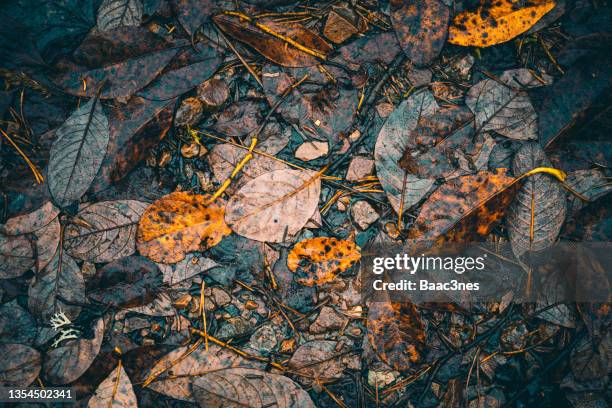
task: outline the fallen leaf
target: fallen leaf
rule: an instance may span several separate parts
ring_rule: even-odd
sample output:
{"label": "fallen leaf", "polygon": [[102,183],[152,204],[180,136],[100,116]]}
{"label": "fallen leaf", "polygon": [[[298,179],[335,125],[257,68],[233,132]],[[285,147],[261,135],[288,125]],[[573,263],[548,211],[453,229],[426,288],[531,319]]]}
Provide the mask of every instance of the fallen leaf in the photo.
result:
{"label": "fallen leaf", "polygon": [[79,378],[90,366],[100,351],[104,333],[104,323],[103,319],[98,319],[94,324],[92,329],[93,337],[68,340],[65,344],[50,350],[45,354],[43,365],[44,378],[52,384],[61,385],[68,384]]}
{"label": "fallen leaf", "polygon": [[76,110],[72,114],[55,133],[56,139],[51,147],[47,175],[47,181],[51,195],[55,203],[61,207],[65,207],[78,200],[84,195],[99,170],[107,150],[110,135],[108,120],[100,102],[97,98],[93,98]]}
{"label": "fallen leaf", "polygon": [[370,303],[367,321],[367,333],[370,343],[378,356],[386,363],[394,369],[400,371],[406,371],[412,368],[421,361],[426,336],[424,329],[424,325],[414,304],[409,302],[396,303],[388,300],[388,294],[384,293],[388,301],[377,300]]}
{"label": "fallen leaf", "polygon": [[28,387],[38,376],[41,369],[41,354],[35,349],[26,345],[8,343],[6,344],[0,344],[0,354],[5,357],[0,360],[0,385],[4,387]]}
{"label": "fallen leaf", "polygon": [[262,120],[262,113],[264,110],[264,102],[260,100],[249,99],[236,102],[226,107],[219,115],[212,129],[221,134],[229,136],[244,136],[253,132],[259,127],[259,124]]}
{"label": "fallen leaf", "polygon": [[586,198],[589,202],[585,202],[574,194],[569,192],[567,194],[569,215],[576,213],[589,203],[599,199],[612,191],[612,184],[601,169],[588,169],[586,170],[577,170],[567,175],[566,183],[572,190]]}
{"label": "fallen leaf", "polygon": [[136,26],[140,25],[143,13],[143,6],[140,0],[104,0],[98,9],[97,24],[97,28],[101,31],[108,31],[121,26]]}
{"label": "fallen leaf", "polygon": [[218,244],[224,237],[232,232],[224,222],[224,209],[215,203],[208,203],[209,197],[186,192],[176,192],[165,196],[156,201],[146,209],[139,223],[137,235],[137,246],[139,253],[157,262],[175,263],[185,258],[186,253],[210,248]]}
{"label": "fallen leaf", "polygon": [[17,303],[17,298],[0,306],[0,343],[18,343],[28,345],[32,344],[37,334],[37,327],[35,319],[28,311],[24,309]]}
{"label": "fallen leaf", "polygon": [[556,3],[551,0],[533,0],[522,4],[513,0],[482,0],[478,8],[473,11],[465,11],[456,15],[449,29],[449,43],[464,46],[487,47],[508,41],[525,32],[554,7]]}
{"label": "fallen leaf", "polygon": [[320,285],[334,280],[337,274],[345,271],[353,266],[361,258],[360,249],[354,242],[346,240],[339,240],[335,238],[319,237],[305,240],[298,243],[294,246],[288,255],[287,262],[287,266],[291,271],[296,272],[299,268],[301,273],[305,273],[307,277],[298,279],[299,283],[308,286]]}
{"label": "fallen leaf", "polygon": [[304,384],[310,384],[314,382],[329,383],[341,378],[346,367],[343,358],[347,355],[346,351],[339,342],[330,340],[313,340],[305,343],[298,347],[287,364],[294,371],[301,374],[300,381]]}
{"label": "fallen leaf", "polygon": [[208,258],[201,257],[193,254],[187,254],[184,259],[175,264],[158,264],[159,269],[162,271],[163,277],[163,282],[171,286],[176,285],[201,273],[218,266],[216,262]]}
{"label": "fallen leaf", "polygon": [[[538,135],[537,122],[537,115],[525,90],[531,88],[542,86],[546,84],[535,78],[529,70],[521,68],[505,71],[499,78],[499,82],[492,79],[485,79],[479,82],[468,91],[465,101],[467,106],[471,109],[475,116],[475,126],[478,132],[483,131],[494,131],[509,138],[519,140],[536,140]],[[550,77],[545,75],[544,80],[548,82]]]}
{"label": "fallen leaf", "polygon": [[193,386],[194,397],[201,407],[210,408],[217,408],[233,406],[246,406],[256,408],[262,408],[272,406],[280,408],[314,408],[315,406],[307,392],[302,389],[292,380],[282,375],[269,373],[265,371],[245,368],[232,368],[206,374],[194,381]]}
{"label": "fallen leaf", "polygon": [[604,335],[600,337],[591,338],[584,336],[572,351],[570,357],[570,363],[571,371],[576,379],[581,381],[598,380],[609,374],[609,364],[611,356],[612,345],[610,343],[610,335]]}
{"label": "fallen leaf", "polygon": [[251,239],[264,242],[282,242],[296,235],[308,221],[317,207],[321,188],[320,174],[309,170],[278,170],[262,175],[248,182],[231,197],[226,207],[225,220],[232,230],[238,234]]}
{"label": "fallen leaf", "polygon": [[446,41],[448,30],[448,24],[450,12],[448,7],[442,0],[428,0],[414,1],[392,0],[390,6],[392,24],[404,53],[417,66],[423,66],[428,65],[438,56]]}
{"label": "fallen leaf", "polygon": [[8,279],[18,277],[34,266],[36,262],[33,243],[24,236],[8,236],[0,233],[0,279]]}
{"label": "fallen leaf", "polygon": [[367,24],[363,18],[347,5],[336,5],[331,8],[328,14],[323,30],[323,34],[326,38],[335,43],[338,44],[342,43],[353,35],[367,30]]}
{"label": "fallen leaf", "polygon": [[27,214],[10,218],[4,225],[4,232],[8,235],[20,235],[34,232],[46,226],[58,216],[61,211],[48,200],[43,206],[32,212]]}
{"label": "fallen leaf", "polygon": [[115,369],[111,373],[98,387],[87,403],[88,408],[105,408],[109,407],[126,408],[133,408],[137,407],[137,400],[130,380],[123,367],[120,365]]}
{"label": "fallen leaf", "polygon": [[[319,59],[324,59],[333,49],[325,40],[312,31],[298,23],[284,22],[276,22],[270,19],[243,18],[233,15],[222,14],[212,17],[215,24],[228,35],[252,47],[268,59],[279,65],[289,67],[305,67],[319,64]],[[290,39],[294,44],[289,44],[278,36]],[[312,53],[307,53],[304,49],[311,50]],[[276,36],[271,34],[276,32]]]}
{"label": "fallen leaf", "polygon": [[[554,244],[564,223],[566,214],[566,201],[565,194],[560,183],[548,174],[536,174],[526,179],[513,201],[509,207],[506,222],[509,238],[514,253],[519,260],[525,252],[543,250]],[[551,166],[539,144],[531,143],[523,146],[516,152],[513,164],[513,173],[522,174],[535,168],[545,166]]]}
{"label": "fallen leaf", "polygon": [[107,201],[91,204],[83,204],[76,216],[75,222],[67,225],[65,230],[64,247],[68,254],[76,258],[93,262],[107,262],[131,255],[135,252],[136,246],[135,240],[138,223],[148,204],[134,200],[118,200],[114,201]]}
{"label": "fallen leaf", "polygon": [[84,279],[80,269],[74,260],[67,254],[60,250],[58,250],[51,261],[33,282],[28,290],[28,306],[31,312],[36,315],[47,321],[56,313],[63,311],[69,319],[74,319],[79,315],[81,308],[78,306],[65,304],[60,298],[62,298],[69,302],[80,303],[85,303],[85,288]]}
{"label": "fallen leaf", "polygon": [[181,25],[190,36],[194,35],[197,29],[201,27],[203,23],[207,21],[212,14],[216,2],[211,0],[171,0],[172,7]]}
{"label": "fallen leaf", "polygon": [[430,91],[426,90],[414,94],[404,101],[392,112],[379,132],[376,142],[374,155],[377,175],[392,207],[399,215],[420,201],[433,186],[435,179],[420,178],[411,174],[401,168],[400,163],[406,149],[410,147],[410,132],[414,130],[423,116],[435,113],[439,107]]}

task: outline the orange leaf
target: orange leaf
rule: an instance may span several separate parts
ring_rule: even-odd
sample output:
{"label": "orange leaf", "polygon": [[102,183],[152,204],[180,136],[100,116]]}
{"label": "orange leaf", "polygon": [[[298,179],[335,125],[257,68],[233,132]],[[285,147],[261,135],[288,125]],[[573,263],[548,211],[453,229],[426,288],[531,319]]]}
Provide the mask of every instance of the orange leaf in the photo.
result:
{"label": "orange leaf", "polygon": [[486,47],[505,42],[510,40],[530,29],[533,25],[557,4],[551,0],[530,0],[525,2],[522,8],[519,0],[483,0],[476,11],[465,11],[457,15],[449,28],[448,42],[455,45]]}
{"label": "orange leaf", "polygon": [[308,275],[308,278],[298,279],[298,282],[306,286],[312,286],[322,284],[333,280],[337,274],[346,270],[354,265],[361,258],[360,249],[354,242],[346,240],[339,240],[335,238],[321,237],[304,240],[295,245],[288,255],[287,261],[287,265],[290,270],[294,272],[301,266]]}
{"label": "orange leaf", "polygon": [[175,263],[183,259],[188,252],[210,248],[218,244],[223,238],[231,233],[224,221],[224,208],[214,203],[207,205],[208,196],[194,194],[189,192],[174,192],[157,200],[146,209],[139,223],[137,234],[137,244],[139,253],[157,262]]}

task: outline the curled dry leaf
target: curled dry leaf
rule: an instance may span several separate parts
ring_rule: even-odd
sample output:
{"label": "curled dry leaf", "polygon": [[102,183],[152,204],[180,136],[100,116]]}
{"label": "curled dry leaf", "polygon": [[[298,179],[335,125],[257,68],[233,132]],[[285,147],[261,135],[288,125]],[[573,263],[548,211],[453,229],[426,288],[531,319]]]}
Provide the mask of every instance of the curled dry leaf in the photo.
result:
{"label": "curled dry leaf", "polygon": [[[527,251],[539,251],[550,247],[556,240],[565,220],[566,210],[566,199],[565,194],[560,183],[548,174],[536,174],[527,178],[508,210],[506,222],[511,245],[515,255],[519,258]],[[515,174],[521,174],[538,167],[550,165],[546,155],[538,143],[530,143],[520,148],[515,155],[513,163],[513,170]]]}
{"label": "curled dry leaf", "polygon": [[525,90],[526,89],[545,85],[551,78],[545,75],[543,82],[534,76],[529,70],[522,68],[506,71],[499,77],[499,81],[491,79],[486,79],[479,82],[471,88],[466,96],[466,105],[471,109],[475,116],[475,125],[478,131],[493,131],[512,139],[522,140],[537,139],[537,115]]}
{"label": "curled dry leaf", "polygon": [[117,200],[82,205],[73,223],[66,226],[64,240],[64,248],[72,257],[93,262],[106,262],[132,255],[135,251],[135,240],[138,223],[148,204],[134,200]]}
{"label": "curled dry leaf", "polygon": [[0,233],[0,279],[6,279],[18,277],[35,265],[34,247],[31,241],[24,236],[8,236]]}
{"label": "curled dry leaf", "polygon": [[244,16],[221,14],[213,17],[213,20],[219,28],[232,37],[252,47],[264,56],[276,64],[288,67],[304,67],[318,65],[319,59],[324,59],[333,49],[325,40],[312,31],[297,23],[285,22],[278,22],[268,19],[256,19]]}
{"label": "curled dry leaf", "polygon": [[98,9],[97,24],[98,31],[108,31],[121,26],[136,26],[140,25],[143,13],[143,6],[140,0],[104,0]]}
{"label": "curled dry leaf", "polygon": [[120,408],[133,408],[137,407],[137,401],[132,384],[122,365],[120,365],[110,373],[110,374],[98,387],[87,403],[88,408],[105,408],[109,407]]}
{"label": "curled dry leaf", "polygon": [[367,321],[367,330],[368,338],[376,353],[383,361],[396,370],[401,371],[408,370],[421,360],[421,355],[425,342],[425,336],[424,325],[414,304],[409,302],[396,303],[397,302],[385,301],[378,300],[370,303]]}
{"label": "curled dry leaf", "polygon": [[307,277],[298,279],[298,282],[307,286],[313,286],[323,284],[334,280],[337,274],[347,270],[353,266],[361,258],[360,249],[354,242],[346,240],[339,240],[335,238],[319,237],[305,240],[298,243],[294,246],[288,255],[287,262],[287,266],[291,271],[296,272],[299,268],[301,272],[305,273]]}
{"label": "curled dry leaf", "polygon": [[140,253],[154,261],[166,263],[175,263],[185,258],[187,253],[212,247],[218,244],[223,238],[231,233],[224,220],[224,208],[216,203],[209,203],[209,196],[195,194],[188,192],[175,192],[158,199],[146,209],[139,223],[137,235],[137,246]]}
{"label": "curled dry leaf", "polygon": [[13,343],[6,344],[0,344],[0,353],[3,357],[0,361],[0,386],[7,387],[27,387],[37,378],[41,369],[41,354],[35,349],[26,345]]}
{"label": "curled dry leaf", "polygon": [[98,319],[91,330],[92,332],[92,338],[84,338],[69,340],[63,345],[47,352],[44,358],[43,367],[44,378],[53,384],[62,385],[70,383],[79,378],[90,366],[100,351],[101,346],[104,334],[104,323],[103,319]]}
{"label": "curled dry leaf", "polygon": [[480,6],[476,10],[460,12],[454,19],[449,28],[449,43],[464,46],[486,47],[505,42],[510,40],[530,29],[537,21],[554,8],[556,3],[552,0],[531,0],[523,4],[513,0],[481,0]]}
{"label": "curled dry leaf", "polygon": [[416,1],[392,0],[390,3],[392,24],[402,48],[410,60],[417,66],[429,65],[438,55],[446,42],[450,12],[448,7],[442,0],[426,0]]}
{"label": "curled dry leaf", "polygon": [[51,147],[47,175],[49,190],[55,203],[62,207],[66,206],[80,199],[88,189],[99,169],[106,153],[110,137],[108,120],[98,99],[93,98],[76,110],[72,114],[56,132],[56,139]]}
{"label": "curled dry leaf", "polygon": [[262,408],[272,406],[280,408],[314,408],[315,406],[307,392],[289,378],[284,376],[254,369],[242,368],[232,368],[206,374],[194,381],[193,388],[194,397],[201,407],[214,408],[247,406],[254,408]]}
{"label": "curled dry leaf", "polygon": [[393,209],[400,214],[421,200],[432,187],[435,179],[421,178],[411,174],[401,168],[400,162],[407,148],[411,146],[411,139],[410,132],[416,128],[421,117],[435,113],[439,108],[431,92],[425,90],[412,95],[401,103],[390,115],[381,129],[377,138],[374,155],[377,175]]}
{"label": "curled dry leaf", "polygon": [[250,181],[231,197],[226,208],[225,220],[235,233],[248,238],[264,242],[281,242],[294,236],[304,227],[317,208],[321,187],[320,173],[307,170],[277,170],[262,175]]}

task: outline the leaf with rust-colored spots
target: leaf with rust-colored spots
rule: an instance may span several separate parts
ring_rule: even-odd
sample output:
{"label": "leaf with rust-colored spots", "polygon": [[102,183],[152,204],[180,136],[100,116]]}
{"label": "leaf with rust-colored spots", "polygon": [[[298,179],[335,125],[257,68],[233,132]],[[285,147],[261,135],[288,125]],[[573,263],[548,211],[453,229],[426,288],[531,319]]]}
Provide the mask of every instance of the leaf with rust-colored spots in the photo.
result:
{"label": "leaf with rust-colored spots", "polygon": [[515,189],[508,189],[516,180],[506,174],[505,168],[493,173],[482,171],[476,174],[459,177],[440,186],[428,199],[423,205],[413,227],[409,233],[409,238],[421,241],[432,241],[436,240],[456,242],[467,241],[477,241],[487,236],[495,224],[501,220],[507,206],[511,202]]}
{"label": "leaf with rust-colored spots", "polygon": [[[370,304],[367,320],[367,332],[368,338],[377,355],[386,363],[394,369],[400,371],[409,370],[421,361],[426,339],[425,328],[417,309],[413,303],[409,302],[399,303],[378,299]],[[383,295],[388,298],[388,293]]]}
{"label": "leaf with rust-colored spots", "polygon": [[446,42],[450,12],[448,7],[442,0],[392,0],[390,4],[392,24],[402,48],[410,60],[417,66],[429,65],[438,55]]}
{"label": "leaf with rust-colored spots", "polygon": [[460,13],[455,17],[449,28],[448,43],[464,46],[488,47],[511,40],[529,29],[548,12],[553,9],[556,3],[551,0],[530,0],[524,3],[514,0],[483,0],[477,9]]}
{"label": "leaf with rust-colored spots", "polygon": [[295,236],[304,226],[315,212],[318,204],[321,187],[320,174],[309,170],[295,170],[278,170],[264,174],[248,182],[230,198],[226,208],[225,220],[235,233],[248,238],[264,242],[282,242]]}
{"label": "leaf with rust-colored spots", "polygon": [[139,223],[137,234],[137,246],[139,253],[157,262],[170,263],[175,263],[185,258],[187,253],[212,247],[218,244],[223,238],[231,233],[224,220],[224,209],[217,203],[208,204],[209,196],[199,195],[187,192],[176,192],[165,196],[156,201],[146,209]]}
{"label": "leaf with rust-colored spots", "polygon": [[[514,254],[519,258],[527,251],[538,251],[548,248],[555,242],[564,223],[567,209],[565,194],[560,183],[548,174],[536,174],[527,178],[508,210],[506,221],[510,241]],[[513,163],[513,170],[515,174],[521,174],[538,167],[551,165],[540,145],[536,143],[529,143],[520,148],[515,155]]]}
{"label": "leaf with rust-colored spots", "polygon": [[[305,67],[319,64],[333,49],[326,41],[314,32],[297,23],[283,22],[276,22],[269,19],[241,18],[234,15],[221,14],[213,17],[214,21],[220,29],[230,36],[252,47],[268,59],[277,64],[288,67]],[[281,39],[281,37],[290,39],[293,44]]]}
{"label": "leaf with rust-colored spots", "polygon": [[484,79],[476,84],[468,91],[465,101],[467,106],[471,109],[475,116],[475,126],[478,131],[494,131],[509,138],[519,140],[536,140],[538,135],[537,122],[537,116],[526,89],[543,86],[550,82],[550,76],[545,75],[541,78],[535,77],[529,70],[522,68],[505,71],[497,80],[491,79]]}
{"label": "leaf with rust-colored spots", "polygon": [[313,286],[323,284],[334,280],[337,274],[345,271],[353,266],[361,258],[360,249],[354,242],[346,240],[341,240],[334,238],[318,237],[305,240],[296,244],[288,255],[287,262],[287,266],[291,271],[296,272],[299,268],[301,272],[305,273],[308,277],[298,279],[298,282],[307,286]]}
{"label": "leaf with rust-colored spots", "polygon": [[422,117],[433,114],[440,109],[431,92],[426,89],[412,95],[401,103],[390,115],[381,129],[376,142],[374,155],[377,175],[390,203],[395,211],[399,215],[420,201],[433,186],[435,179],[431,178],[421,178],[412,174],[402,168],[400,162],[406,150],[414,146],[414,140],[409,132],[416,128]]}

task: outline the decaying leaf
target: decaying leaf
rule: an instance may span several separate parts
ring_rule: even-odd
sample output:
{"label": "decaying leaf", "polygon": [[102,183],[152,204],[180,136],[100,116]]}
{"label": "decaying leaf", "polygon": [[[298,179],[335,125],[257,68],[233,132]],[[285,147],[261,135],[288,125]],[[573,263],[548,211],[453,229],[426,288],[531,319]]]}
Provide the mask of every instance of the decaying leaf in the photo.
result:
{"label": "decaying leaf", "polygon": [[176,192],[165,196],[156,201],[146,209],[139,223],[137,234],[137,246],[139,253],[157,262],[175,263],[185,258],[185,255],[189,252],[210,248],[216,245],[227,235],[231,233],[224,220],[224,209],[216,203],[208,203],[209,197],[186,192]]}
{"label": "decaying leaf", "polygon": [[69,340],[65,344],[50,350],[45,354],[43,365],[44,378],[53,384],[62,385],[70,383],[80,377],[90,366],[100,351],[104,333],[104,323],[103,319],[99,319],[94,324],[92,331],[91,338],[84,338]]}
{"label": "decaying leaf", "polygon": [[218,266],[216,262],[208,258],[201,257],[193,254],[188,254],[184,259],[175,264],[158,264],[159,269],[162,271],[163,277],[163,282],[171,286],[176,285],[205,271]]}
{"label": "decaying leaf", "polygon": [[98,99],[93,98],[74,111],[71,115],[55,133],[56,139],[51,147],[48,170],[48,180],[49,190],[56,204],[63,207],[68,205],[80,199],[88,189],[100,167],[108,146],[110,136],[108,120]]}
{"label": "decaying leaf", "polygon": [[27,345],[31,345],[37,334],[38,329],[34,317],[26,310],[19,305],[16,298],[15,299],[0,306],[0,343],[18,343]]}
{"label": "decaying leaf", "polygon": [[353,266],[361,258],[360,249],[354,242],[346,240],[339,240],[335,238],[319,237],[305,240],[298,243],[294,246],[288,255],[287,261],[287,265],[290,270],[294,272],[299,271],[305,273],[307,277],[298,279],[298,282],[307,286],[313,286],[323,284],[334,280],[337,274],[342,272]]}
{"label": "decaying leaf", "polygon": [[51,261],[35,280],[28,290],[28,305],[31,312],[36,315],[47,321],[56,313],[62,311],[71,319],[77,317],[81,309],[79,306],[65,304],[61,299],[65,299],[68,302],[81,303],[85,303],[85,288],[84,279],[80,269],[76,263],[69,255],[62,251],[58,250]]}
{"label": "decaying leaf", "polygon": [[194,397],[201,407],[213,408],[246,406],[256,408],[262,408],[272,406],[280,408],[314,408],[315,406],[309,395],[288,377],[259,370],[244,368],[232,368],[206,374],[194,381],[193,388]]}
{"label": "decaying leaf", "polygon": [[123,408],[133,408],[137,407],[137,400],[130,380],[123,367],[120,364],[98,387],[88,402],[88,408],[106,408],[110,407]]}
{"label": "decaying leaf", "polygon": [[434,184],[436,179],[420,178],[411,174],[401,168],[400,163],[406,149],[411,146],[410,132],[416,128],[421,117],[432,114],[437,111],[439,107],[430,91],[425,90],[414,94],[400,104],[390,115],[380,131],[377,139],[374,153],[377,175],[393,209],[400,214],[421,200]]}
{"label": "decaying leaf", "polygon": [[257,19],[242,15],[221,14],[213,17],[213,20],[219,28],[232,37],[252,47],[268,59],[280,65],[290,67],[306,67],[318,64],[320,59],[324,59],[333,49],[325,40],[312,31],[297,23],[279,22],[269,19]]}
{"label": "decaying leaf", "polygon": [[313,340],[305,343],[299,347],[293,354],[288,364],[291,369],[302,375],[300,382],[304,384],[310,384],[317,381],[323,383],[332,382],[340,378],[347,365],[345,359],[348,355],[345,348],[339,342],[330,340]]}
{"label": "decaying leaf", "polygon": [[[499,82],[492,79],[482,80],[471,88],[466,96],[466,105],[471,109],[475,116],[475,125],[478,131],[493,131],[512,139],[522,140],[537,139],[537,115],[525,90],[525,89],[542,86],[546,84],[532,74],[529,70],[523,68],[505,71],[499,78]],[[549,81],[551,77],[545,76],[543,81]]]}
{"label": "decaying leaf", "polygon": [[[612,184],[601,169],[589,169],[585,170],[578,170],[567,175],[566,184],[575,192],[579,194],[590,202],[597,200],[612,191]],[[568,213],[571,214],[575,213],[584,207],[587,203],[572,193],[568,193]]]}
{"label": "decaying leaf", "polygon": [[210,18],[213,9],[216,4],[211,0],[172,0],[171,3],[178,19],[181,25],[191,37],[201,25]]}
{"label": "decaying leaf", "polygon": [[[508,210],[506,222],[511,245],[514,253],[519,259],[526,251],[539,251],[550,247],[556,240],[565,219],[567,205],[565,195],[559,182],[549,175],[545,174],[535,174],[525,181]],[[521,174],[538,167],[551,165],[539,144],[531,143],[520,148],[515,155],[513,166],[514,174]]]}
{"label": "decaying leaf", "polygon": [[0,233],[0,279],[7,279],[17,277],[21,275],[35,265],[34,247],[31,241],[24,236],[8,236]]}
{"label": "decaying leaf", "polygon": [[410,60],[417,66],[429,65],[438,55],[446,42],[450,12],[448,7],[442,0],[425,0],[415,1],[393,0],[390,3],[392,24],[402,48]]}
{"label": "decaying leaf", "polygon": [[27,387],[37,378],[41,369],[41,354],[35,349],[26,345],[13,343],[6,344],[0,344],[0,355],[4,356],[0,361],[0,385],[4,387]]}
{"label": "decaying leaf", "polygon": [[114,201],[105,201],[93,204],[83,204],[78,212],[74,222],[65,227],[64,248],[72,257],[93,262],[107,262],[131,255],[135,252],[136,245],[135,240],[138,223],[148,204],[134,200],[118,200]]}
{"label": "decaying leaf", "polygon": [[523,33],[533,26],[540,18],[553,9],[556,3],[552,0],[532,0],[523,3],[515,0],[482,0],[478,8],[473,11],[465,11],[456,15],[449,29],[449,43],[464,46],[471,46],[486,47],[508,41]]}
{"label": "decaying leaf", "polygon": [[143,13],[143,6],[140,0],[104,0],[98,9],[97,24],[97,28],[101,31],[108,31],[120,26],[136,26],[140,25]]}
{"label": "decaying leaf", "polygon": [[321,187],[320,174],[309,170],[278,170],[262,175],[250,181],[231,197],[226,208],[225,220],[234,232],[251,239],[266,242],[281,242],[294,236],[300,231],[312,216],[318,204]]}
{"label": "decaying leaf", "polygon": [[378,300],[370,303],[367,322],[367,330],[368,338],[378,356],[391,367],[399,371],[404,371],[408,370],[421,360],[421,354],[424,347],[426,337],[423,324],[415,305],[409,302],[395,303],[395,302]]}

